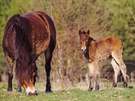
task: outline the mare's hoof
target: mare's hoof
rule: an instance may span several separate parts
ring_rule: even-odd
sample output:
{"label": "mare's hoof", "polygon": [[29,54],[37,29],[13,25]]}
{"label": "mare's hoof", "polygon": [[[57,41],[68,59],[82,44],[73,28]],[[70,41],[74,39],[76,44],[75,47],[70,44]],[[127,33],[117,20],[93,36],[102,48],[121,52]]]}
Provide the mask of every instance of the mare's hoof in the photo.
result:
{"label": "mare's hoof", "polygon": [[124,86],[125,88],[129,86],[128,85],[125,81],[123,84],[123,88]]}
{"label": "mare's hoof", "polygon": [[52,93],[52,90],[46,90],[45,93]]}
{"label": "mare's hoof", "polygon": [[117,87],[117,83],[113,83],[112,87],[113,85],[113,87]]}
{"label": "mare's hoof", "polygon": [[11,92],[12,90],[12,88],[8,88],[7,91]]}
{"label": "mare's hoof", "polygon": [[100,88],[98,84],[95,88],[96,91],[99,90],[99,89]]}

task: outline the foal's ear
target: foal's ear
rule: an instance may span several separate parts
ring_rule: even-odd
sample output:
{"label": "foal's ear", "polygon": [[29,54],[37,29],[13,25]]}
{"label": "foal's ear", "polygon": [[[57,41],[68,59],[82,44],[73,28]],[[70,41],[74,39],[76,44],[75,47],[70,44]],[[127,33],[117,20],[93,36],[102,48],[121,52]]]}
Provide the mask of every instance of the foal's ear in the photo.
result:
{"label": "foal's ear", "polygon": [[80,36],[82,32],[80,31],[82,30],[79,30],[79,34]]}
{"label": "foal's ear", "polygon": [[88,36],[90,33],[89,29],[87,32]]}

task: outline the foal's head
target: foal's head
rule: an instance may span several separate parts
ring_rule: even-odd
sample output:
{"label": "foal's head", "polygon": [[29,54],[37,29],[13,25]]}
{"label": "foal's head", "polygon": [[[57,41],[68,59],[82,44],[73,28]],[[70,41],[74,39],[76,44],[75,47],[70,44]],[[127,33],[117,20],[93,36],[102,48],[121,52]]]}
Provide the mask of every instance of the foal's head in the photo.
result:
{"label": "foal's head", "polygon": [[87,44],[89,39],[89,35],[90,31],[88,29],[87,33],[86,31],[83,31],[79,30],[80,41],[81,47],[81,49],[84,53],[86,50]]}

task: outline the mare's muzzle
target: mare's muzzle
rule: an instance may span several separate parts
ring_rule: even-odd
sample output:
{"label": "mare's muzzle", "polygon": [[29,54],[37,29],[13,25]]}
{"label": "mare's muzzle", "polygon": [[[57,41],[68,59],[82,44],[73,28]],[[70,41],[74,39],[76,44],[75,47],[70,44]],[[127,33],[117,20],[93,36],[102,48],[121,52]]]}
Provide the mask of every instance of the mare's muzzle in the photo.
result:
{"label": "mare's muzzle", "polygon": [[36,90],[34,93],[29,92],[28,95],[31,96],[32,95],[37,96],[38,94]]}

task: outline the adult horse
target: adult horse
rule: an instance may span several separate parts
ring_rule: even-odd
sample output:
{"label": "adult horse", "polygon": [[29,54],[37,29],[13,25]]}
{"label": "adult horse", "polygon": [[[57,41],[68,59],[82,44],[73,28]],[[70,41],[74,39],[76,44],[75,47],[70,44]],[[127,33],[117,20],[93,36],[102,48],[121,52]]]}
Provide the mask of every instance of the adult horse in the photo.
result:
{"label": "adult horse", "polygon": [[4,53],[7,61],[8,69],[8,91],[12,91],[12,87],[13,69],[13,64],[15,60],[15,75],[18,82],[18,91],[21,91],[21,86],[23,86],[26,91],[27,94],[32,94],[36,95],[37,93],[34,86],[37,74],[36,60],[40,54],[44,53],[45,55],[46,62],[45,66],[46,74],[46,92],[51,92],[50,76],[51,64],[52,56],[56,43],[56,30],[54,24],[52,20],[47,14],[43,12],[38,11],[36,12],[27,13],[23,15],[21,15],[17,14],[11,17],[8,21],[5,27],[3,40],[2,44]]}
{"label": "adult horse", "polygon": [[126,67],[123,61],[122,57],[123,47],[122,43],[118,38],[114,37],[107,37],[103,39],[99,40],[95,40],[88,34],[90,33],[89,30],[87,31],[88,32],[79,30],[79,34],[80,38],[81,48],[83,52],[84,55],[88,61],[88,65],[89,73],[88,71],[89,79],[89,88],[90,92],[95,86],[95,90],[98,90],[99,88],[99,61],[110,58],[112,66],[114,70],[115,74],[114,83],[113,81],[113,86],[116,87],[117,85],[117,80],[119,72],[121,71],[122,74],[124,79],[123,84],[124,87],[127,87],[127,80]]}

